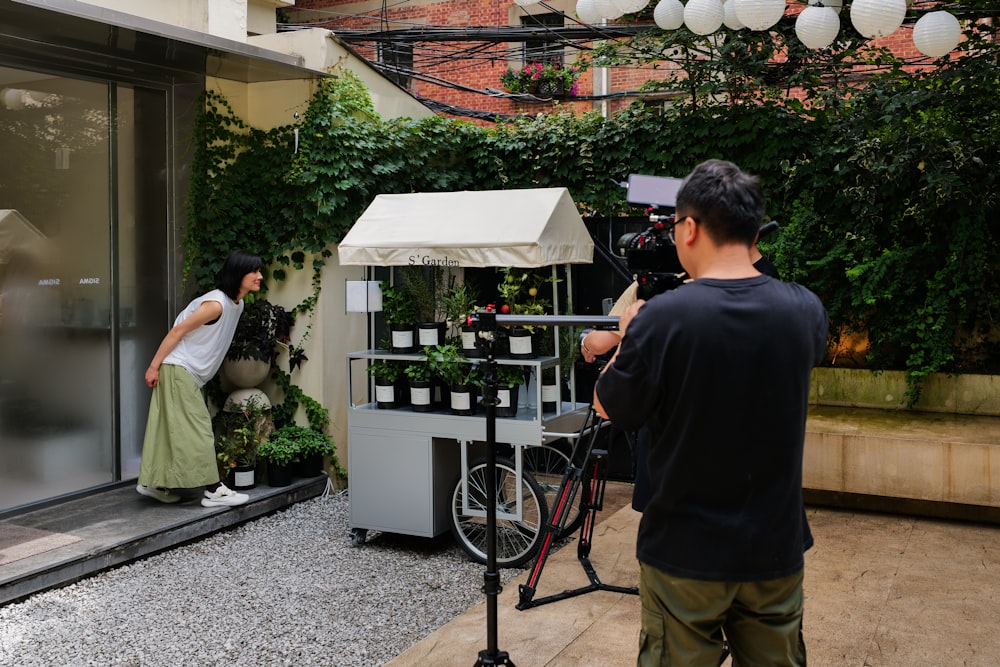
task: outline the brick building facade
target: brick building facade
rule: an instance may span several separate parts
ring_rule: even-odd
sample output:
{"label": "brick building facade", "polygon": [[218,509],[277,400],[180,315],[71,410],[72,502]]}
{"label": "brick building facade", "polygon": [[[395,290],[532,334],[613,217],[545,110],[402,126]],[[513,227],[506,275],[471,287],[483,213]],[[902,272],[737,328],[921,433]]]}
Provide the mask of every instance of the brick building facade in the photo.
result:
{"label": "brick building facade", "polygon": [[[401,68],[425,75],[399,77],[398,82],[419,98],[440,103],[435,108],[445,114],[490,120],[491,115],[535,114],[570,108],[575,114],[598,108],[609,115],[624,108],[639,98],[637,91],[648,80],[662,78],[670,61],[662,61],[658,68],[630,66],[588,69],[579,76],[576,97],[534,99],[507,95],[499,80],[508,67],[519,69],[528,61],[556,57],[566,66],[573,66],[582,50],[590,48],[594,42],[574,42],[574,47],[536,41],[430,41],[402,42],[395,38],[374,47],[371,41],[350,43],[362,56],[376,63],[397,63]],[[345,35],[347,31],[411,31],[426,28],[426,36],[439,31],[481,28],[530,27],[541,33],[550,25],[571,27],[579,25],[574,21],[576,0],[551,0],[543,5],[520,6],[511,0],[412,0],[395,4],[373,0],[296,0],[295,7],[283,11],[289,23],[317,25]],[[900,57],[921,58],[912,41],[912,23],[873,44],[888,47]],[[785,13],[790,17],[802,10],[805,5],[790,3]]]}

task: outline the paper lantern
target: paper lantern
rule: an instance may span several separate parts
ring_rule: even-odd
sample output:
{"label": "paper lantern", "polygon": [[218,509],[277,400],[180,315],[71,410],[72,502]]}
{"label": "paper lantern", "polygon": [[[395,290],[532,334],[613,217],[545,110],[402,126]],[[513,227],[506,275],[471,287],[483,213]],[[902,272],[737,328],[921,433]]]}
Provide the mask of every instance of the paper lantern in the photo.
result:
{"label": "paper lantern", "polygon": [[730,0],[735,3],[734,7],[737,18],[747,27],[752,30],[767,30],[778,22],[784,14],[786,6],[785,0]]}
{"label": "paper lantern", "polygon": [[739,30],[745,27],[745,26],[736,15],[735,8],[735,4],[733,0],[726,0],[723,5],[724,13],[723,21],[727,28],[731,30]]}
{"label": "paper lantern", "polygon": [[675,30],[681,27],[684,22],[684,7],[680,0],[660,0],[654,9],[654,21],[658,27],[664,30]]}
{"label": "paper lantern", "polygon": [[597,11],[601,18],[613,20],[621,17],[624,13],[613,0],[595,0],[595,4]]}
{"label": "paper lantern", "polygon": [[579,20],[586,24],[595,24],[600,22],[602,18],[597,9],[595,0],[578,0],[576,8],[576,13]]}
{"label": "paper lantern", "polygon": [[620,8],[624,14],[635,13],[645,8],[649,4],[649,0],[612,0]]}
{"label": "paper lantern", "polygon": [[843,7],[843,0],[808,0],[808,6],[826,7],[833,8],[838,15]]}
{"label": "paper lantern", "polygon": [[715,32],[722,26],[724,11],[721,0],[689,0],[684,9],[684,22],[690,31],[699,35],[707,35]]}
{"label": "paper lantern", "polygon": [[906,10],[906,0],[853,0],[851,5],[850,14],[852,23],[861,35],[867,38],[875,38],[884,37],[894,32],[901,26]]}
{"label": "paper lantern", "polygon": [[962,33],[960,24],[957,18],[945,11],[936,11],[925,14],[917,21],[913,29],[913,41],[917,49],[923,54],[933,57],[941,57],[955,50],[961,38]]}
{"label": "paper lantern", "polygon": [[795,32],[801,42],[810,49],[819,49],[828,47],[833,42],[840,30],[840,20],[835,10],[831,7],[807,6],[798,16],[795,23]]}

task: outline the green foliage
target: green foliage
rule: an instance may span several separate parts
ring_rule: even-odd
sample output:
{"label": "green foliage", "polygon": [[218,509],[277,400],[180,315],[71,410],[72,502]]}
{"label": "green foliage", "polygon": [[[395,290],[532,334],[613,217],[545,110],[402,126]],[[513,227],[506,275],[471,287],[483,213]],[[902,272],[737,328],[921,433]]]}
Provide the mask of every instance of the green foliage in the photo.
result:
{"label": "green foliage", "polygon": [[410,382],[430,382],[433,376],[431,369],[426,362],[421,360],[408,363],[404,370],[404,373]]}
{"label": "green foliage", "polygon": [[383,281],[380,286],[382,297],[382,311],[387,323],[391,324],[408,325],[416,324],[417,315],[413,297],[405,287],[391,286],[387,282]]}
{"label": "green foliage", "polygon": [[276,357],[278,344],[287,344],[294,321],[291,315],[281,306],[262,299],[253,299],[249,294],[245,299],[244,309],[236,328],[232,342],[227,353],[227,358],[234,360],[251,359],[272,363]]}
{"label": "green foliage", "polygon": [[481,376],[477,364],[469,361],[464,355],[461,346],[455,343],[447,343],[434,346],[424,346],[424,353],[427,357],[426,366],[432,375],[440,378],[448,385],[470,385],[479,386],[481,382]]}
{"label": "green foliage", "polygon": [[291,437],[286,436],[286,432],[282,429],[276,429],[268,440],[260,445],[258,449],[258,456],[262,459],[275,465],[286,466],[302,460],[303,454],[299,446],[298,441]]}
{"label": "green foliage", "polygon": [[[661,109],[637,104],[612,117],[558,113],[527,116],[487,128],[445,118],[383,120],[377,117],[361,81],[346,71],[321,84],[299,123],[264,132],[245,127],[222,98],[210,93],[198,122],[187,241],[190,275],[204,287],[232,247],[244,247],[265,257],[279,280],[285,267],[309,269],[304,257],[310,254],[315,277],[329,251],[377,193],[567,187],[583,214],[611,217],[642,212],[628,204],[618,183],[632,173],[682,177],[705,158],[724,158],[759,176],[768,198],[766,214],[782,226],[764,245],[785,278],[799,281],[819,293],[831,316],[831,333],[867,331],[870,341],[868,364],[877,369],[906,369],[917,392],[920,378],[932,372],[1000,371],[1000,345],[993,320],[1000,288],[997,226],[1000,69],[994,24],[969,21],[962,55],[922,74],[903,73],[900,62],[858,37],[842,11],[842,40],[832,49],[806,51],[793,35],[793,22],[782,20],[774,30],[727,32],[713,43],[686,30],[650,31],[632,40],[607,40],[594,49],[590,65],[624,63],[678,66],[664,83],[648,86],[669,94],[674,103]],[[311,312],[317,291],[293,312]],[[847,76],[860,63],[875,77]],[[299,152],[293,152],[294,129],[299,129]]]}
{"label": "green foliage", "polygon": [[995,122],[1000,77],[995,55],[991,58],[971,54],[933,71],[908,78],[879,80],[855,95],[842,114],[828,117],[822,130],[839,141],[815,146],[810,154],[788,162],[786,187],[791,215],[781,237],[777,264],[786,276],[808,284],[825,302],[834,332],[868,331],[869,340],[868,363],[874,368],[907,370],[911,402],[919,398],[920,380],[933,372],[996,372],[1000,369],[994,314],[997,310],[1000,255],[997,221],[1000,217],[1000,133]]}
{"label": "green foliage", "polygon": [[454,282],[454,278],[445,266],[426,266],[414,265],[399,268],[403,283],[411,298],[416,315],[417,323],[432,323],[445,321],[446,316],[444,312],[444,299],[449,289]]}
{"label": "green foliage", "polygon": [[442,305],[445,317],[452,326],[459,328],[465,325],[468,320],[468,316],[476,311],[479,296],[475,287],[468,282],[464,282],[460,284],[453,284],[442,298]]}
{"label": "green foliage", "polygon": [[394,382],[398,379],[404,376],[405,363],[400,361],[379,359],[374,361],[368,366],[367,371],[371,377],[381,379],[390,382]]}
{"label": "green foliage", "polygon": [[213,429],[215,433],[215,446],[216,456],[220,469],[220,474],[224,477],[228,470],[239,465],[247,465],[255,462],[259,445],[266,440],[273,427],[269,414],[269,407],[262,405],[256,397],[250,396],[237,406],[226,406],[231,409],[220,411],[213,419]]}
{"label": "green foliage", "polygon": [[288,424],[272,432],[268,440],[260,445],[258,455],[266,461],[283,466],[302,461],[313,456],[329,457],[329,462],[339,478],[346,479],[347,475],[334,453],[335,448],[333,440],[329,435],[311,428],[292,424]]}
{"label": "green foliage", "polygon": [[515,387],[525,383],[525,376],[524,367],[519,365],[497,364],[497,383],[502,386]]}
{"label": "green foliage", "polygon": [[278,428],[294,423],[296,413],[300,405],[303,407],[308,423],[312,429],[325,433],[329,425],[329,410],[315,399],[305,394],[300,387],[292,383],[290,375],[279,368],[273,368],[271,377],[282,391],[283,395],[283,402],[272,407],[272,419]]}

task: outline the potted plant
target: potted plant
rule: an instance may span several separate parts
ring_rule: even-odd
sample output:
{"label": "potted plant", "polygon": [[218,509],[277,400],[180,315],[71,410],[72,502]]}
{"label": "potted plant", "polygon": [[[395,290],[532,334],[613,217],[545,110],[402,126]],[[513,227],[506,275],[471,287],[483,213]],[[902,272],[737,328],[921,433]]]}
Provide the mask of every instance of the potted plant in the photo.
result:
{"label": "potted plant", "polygon": [[500,83],[507,92],[515,94],[527,94],[543,97],[558,97],[573,96],[577,94],[577,81],[580,72],[575,68],[548,63],[530,62],[518,70],[509,67],[500,77]]}
{"label": "potted plant", "polygon": [[398,361],[380,359],[374,361],[368,366],[367,371],[374,380],[375,388],[376,408],[381,409],[390,409],[398,407],[402,402],[402,388],[399,381],[405,378],[405,363]]}
{"label": "potted plant", "polygon": [[404,369],[404,373],[408,380],[410,395],[410,405],[412,410],[418,412],[428,412],[433,410],[432,397],[433,399],[432,384],[433,375],[427,363],[423,360],[410,362]]}
{"label": "potted plant", "polygon": [[381,284],[382,298],[382,312],[390,331],[391,351],[395,353],[414,353],[417,349],[415,334],[416,314],[411,294],[405,288],[391,286],[384,280]]}
{"label": "potted plant", "polygon": [[[523,315],[545,315],[551,307],[550,301],[540,296],[540,289],[548,280],[531,270],[506,267],[501,270],[502,278],[498,286],[498,294],[502,302],[501,312]],[[540,338],[546,327],[531,325],[518,325],[511,328],[508,333],[509,353],[512,358],[519,359],[534,358],[538,357],[536,340]]]}
{"label": "potted plant", "polygon": [[259,443],[265,440],[273,428],[270,416],[270,406],[261,390],[240,390],[229,397],[223,408],[213,419],[213,429],[215,433],[215,449],[221,479],[226,480],[227,485],[235,489],[249,489],[256,485],[256,462]]}
{"label": "potted plant", "polygon": [[301,452],[298,440],[293,432],[288,430],[288,425],[272,432],[267,440],[258,446],[258,455],[266,464],[268,485],[274,487],[283,487],[291,484],[293,475],[293,464],[299,461],[301,457]]}
{"label": "potted plant", "polygon": [[296,424],[288,424],[275,431],[278,439],[286,440],[295,444],[298,454],[297,460],[292,463],[293,472],[297,471],[298,475],[302,477],[314,477],[323,472],[323,462],[326,456],[332,455],[334,451],[334,441],[329,435],[308,427],[300,426]]}
{"label": "potted plant", "polygon": [[482,385],[478,365],[470,362],[456,343],[449,343],[425,348],[427,356],[427,365],[432,374],[442,379],[450,393],[450,407],[453,414],[470,415],[475,413],[475,399],[477,387]]}
{"label": "potted plant", "polygon": [[449,283],[453,278],[444,266],[407,266],[400,269],[403,281],[412,298],[416,317],[418,346],[431,346],[444,343],[447,330],[446,316],[444,312],[444,298],[449,288]]}
{"label": "potted plant", "polygon": [[215,441],[216,456],[220,470],[220,478],[225,479],[228,487],[235,489],[245,489],[254,488],[256,484],[255,474],[256,452],[257,448],[252,429],[243,427],[232,430],[232,435],[224,436]]}
{"label": "potted plant", "polygon": [[468,323],[468,317],[477,310],[476,302],[479,297],[474,287],[466,282],[457,285],[453,285],[443,297],[443,308],[448,322],[461,338],[463,354],[467,357],[474,358],[482,357],[483,354],[476,342],[477,331],[475,326]]}
{"label": "potted plant", "polygon": [[497,368],[497,392],[498,404],[496,410],[497,417],[515,417],[518,409],[518,398],[519,388],[525,381],[524,367],[517,365],[499,364]]}
{"label": "potted plant", "polygon": [[236,328],[224,362],[224,374],[237,388],[248,388],[255,387],[266,378],[276,357],[279,344],[290,340],[290,330],[294,323],[294,317],[281,306],[261,298],[254,299],[251,294],[244,298],[244,308]]}

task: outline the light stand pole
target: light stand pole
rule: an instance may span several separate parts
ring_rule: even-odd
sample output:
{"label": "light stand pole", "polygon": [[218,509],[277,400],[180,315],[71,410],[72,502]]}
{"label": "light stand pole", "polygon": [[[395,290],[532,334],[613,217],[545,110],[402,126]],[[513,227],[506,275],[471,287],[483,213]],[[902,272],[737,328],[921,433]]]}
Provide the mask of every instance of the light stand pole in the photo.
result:
{"label": "light stand pole", "polygon": [[485,361],[479,363],[483,373],[483,400],[486,416],[486,467],[485,471],[486,501],[487,560],[483,590],[486,597],[487,648],[479,652],[475,667],[498,665],[515,666],[506,652],[498,650],[498,596],[502,591],[496,558],[497,545],[496,426],[497,388],[498,384],[495,345],[498,320],[505,324],[572,325],[583,323],[610,326],[617,326],[618,317],[570,316],[500,316],[492,308],[469,317],[468,324],[475,325],[477,344],[485,352]]}
{"label": "light stand pole", "polygon": [[[486,314],[481,314],[479,322],[484,328],[477,332],[477,340],[485,348],[486,360],[480,364],[483,372],[483,399],[486,415],[486,500],[487,560],[483,590],[486,597],[487,648],[479,653],[475,666],[504,665],[515,667],[507,652],[498,650],[498,597],[502,589],[496,560],[497,542],[496,516],[497,512],[496,463],[496,409],[498,401],[497,394],[497,364],[495,358],[495,338],[496,324],[495,315],[491,318]],[[487,337],[480,336],[485,330]],[[487,315],[484,323],[483,315]]]}

